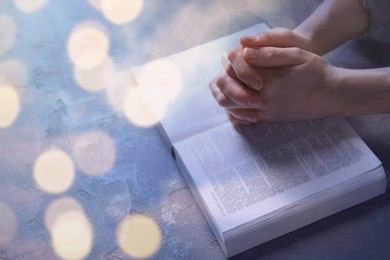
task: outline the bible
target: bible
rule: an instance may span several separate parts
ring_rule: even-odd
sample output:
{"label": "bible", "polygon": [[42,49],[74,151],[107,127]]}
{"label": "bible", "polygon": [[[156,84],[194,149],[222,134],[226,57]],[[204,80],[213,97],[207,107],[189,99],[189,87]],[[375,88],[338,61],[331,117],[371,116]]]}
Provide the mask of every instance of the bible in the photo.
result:
{"label": "bible", "polygon": [[[240,37],[257,34],[269,29],[266,24],[261,23],[232,34],[132,69],[140,90],[144,95],[159,122],[157,127],[162,137],[174,156],[178,166],[227,257],[237,254],[287,233],[384,193],[386,189],[386,177],[381,163],[343,117],[284,123],[262,123],[234,126],[228,121],[224,111],[213,98],[208,88],[208,82],[223,69],[219,60],[229,49],[238,46]],[[159,65],[163,66],[156,70],[150,69]]]}

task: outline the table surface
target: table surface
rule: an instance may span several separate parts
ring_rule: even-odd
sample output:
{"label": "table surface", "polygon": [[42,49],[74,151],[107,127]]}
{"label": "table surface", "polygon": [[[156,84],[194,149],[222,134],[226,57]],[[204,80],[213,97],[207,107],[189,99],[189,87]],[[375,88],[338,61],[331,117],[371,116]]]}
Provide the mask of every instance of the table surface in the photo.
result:
{"label": "table surface", "polygon": [[[225,259],[224,254],[176,166],[174,161],[154,127],[141,127],[126,109],[128,94],[132,86],[130,67],[183,50],[261,22],[266,22],[272,27],[295,28],[321,1],[255,0],[175,1],[132,1],[143,4],[139,14],[135,5],[120,9],[110,6],[115,1],[44,1],[2,0],[0,4],[0,82],[3,89],[13,90],[9,97],[20,101],[10,105],[9,113],[16,117],[0,120],[0,259],[52,259],[82,257],[89,259],[129,259],[133,257],[159,259]],[[231,259],[390,259],[390,197],[388,193],[271,241],[234,257]],[[360,68],[384,66],[389,64],[389,50],[376,40],[360,39],[348,43],[324,57],[337,66]],[[389,114],[347,118],[352,125],[383,163],[388,176],[390,171],[390,133]],[[83,32],[96,38],[92,45],[86,41],[80,45],[97,51],[91,56],[78,60],[77,51],[72,44]],[[89,73],[93,64],[100,63],[99,59],[109,61],[104,67]],[[45,174],[45,169],[56,169],[63,174],[61,178]],[[122,245],[121,238],[128,235],[133,244]],[[129,17],[130,10],[135,16]]]}

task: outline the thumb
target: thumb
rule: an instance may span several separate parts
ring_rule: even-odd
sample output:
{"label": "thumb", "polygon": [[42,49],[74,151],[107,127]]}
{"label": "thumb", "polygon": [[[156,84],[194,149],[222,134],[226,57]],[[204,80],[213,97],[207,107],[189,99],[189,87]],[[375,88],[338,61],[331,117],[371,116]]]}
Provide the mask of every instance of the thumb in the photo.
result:
{"label": "thumb", "polygon": [[307,39],[295,32],[284,28],[275,28],[255,36],[246,36],[241,38],[240,42],[243,47],[260,47],[265,46],[286,47],[299,47],[305,49]]}
{"label": "thumb", "polygon": [[251,64],[260,67],[279,67],[292,66],[299,65],[305,63],[307,57],[309,53],[299,48],[293,47],[288,48],[268,47],[262,47],[260,48],[244,48],[243,55],[246,61]]}

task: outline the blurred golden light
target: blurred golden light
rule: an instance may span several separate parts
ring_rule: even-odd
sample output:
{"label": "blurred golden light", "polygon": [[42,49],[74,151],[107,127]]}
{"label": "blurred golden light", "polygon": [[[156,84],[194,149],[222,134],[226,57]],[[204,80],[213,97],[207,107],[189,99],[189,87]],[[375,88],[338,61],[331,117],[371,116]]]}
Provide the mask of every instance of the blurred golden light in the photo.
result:
{"label": "blurred golden light", "polygon": [[84,24],[79,26],[72,31],[70,36],[68,42],[67,48],[68,54],[71,60],[77,68],[85,70],[89,70],[94,69],[102,64],[106,60],[108,56],[109,46],[110,42],[108,37],[103,30],[96,25],[88,24]]}
{"label": "blurred golden light", "polygon": [[79,212],[80,214],[84,214],[83,208],[81,206],[75,199],[68,197],[64,197],[66,198],[61,198],[56,200],[50,204],[45,213],[45,225],[47,229],[51,232],[53,232],[53,230],[54,224],[57,218],[67,212]]}
{"label": "blurred golden light", "polygon": [[117,112],[124,113],[124,106],[127,95],[131,88],[135,87],[135,80],[131,70],[123,70],[121,71],[115,71],[115,75],[112,80],[111,84],[106,87],[106,93],[107,99],[109,103]]}
{"label": "blurred golden light", "polygon": [[101,9],[106,19],[113,23],[118,25],[125,24],[135,19],[139,15],[142,10],[143,6],[143,0],[101,0]]}
{"label": "blurred golden light", "polygon": [[85,257],[90,253],[93,243],[93,231],[88,219],[87,219],[85,215],[78,211],[69,211],[64,213],[57,217],[53,225],[51,234],[52,236],[52,245],[55,252],[58,256],[64,259],[81,259]]}
{"label": "blurred golden light", "polygon": [[[10,59],[8,60],[4,60],[0,62],[0,84],[3,83],[7,83],[11,82],[14,85],[18,87],[22,87],[26,85],[27,83],[27,69],[25,65],[21,62],[18,60],[14,59]],[[1,31],[0,34],[1,36]]]}
{"label": "blurred golden light", "polygon": [[16,119],[19,113],[20,109],[20,101],[19,96],[14,87],[9,84],[1,83],[0,84],[0,128],[3,128],[8,127],[12,125]]}
{"label": "blurred golden light", "polygon": [[161,245],[161,233],[159,227],[154,220],[146,216],[139,214],[135,214],[125,219],[119,224],[116,235],[117,235],[117,242],[122,251],[126,254],[131,257],[138,258],[147,258],[153,256],[159,249]]}
{"label": "blurred golden light", "polygon": [[176,65],[171,62],[167,60],[157,60],[150,63],[144,67],[138,79],[139,86],[148,99],[152,101],[164,102],[166,104],[174,100],[180,93],[182,87],[183,81],[181,74],[179,70]]}
{"label": "blurred golden light", "polygon": [[7,15],[0,15],[0,55],[5,53],[6,52],[10,49],[11,49],[14,44],[16,38],[17,32],[17,25],[12,17]]}
{"label": "blurred golden light", "polygon": [[160,120],[166,113],[166,103],[155,100],[154,104],[154,112],[152,109],[149,102],[145,98],[145,97],[139,88],[132,88],[128,93],[124,103],[124,111],[125,115],[129,121],[138,126],[143,127],[151,127],[157,124]]}
{"label": "blurred golden light", "polygon": [[96,92],[104,90],[111,82],[114,78],[114,65],[111,59],[107,58],[104,62],[95,68],[90,70],[83,70],[79,68],[75,67],[74,70],[74,77],[79,86],[88,91],[92,92]]}
{"label": "blurred golden light", "polygon": [[74,179],[75,171],[73,163],[70,157],[64,152],[60,150],[49,150],[39,156],[39,157],[35,163],[33,173],[35,181],[39,188],[44,191],[50,193],[61,193],[69,189],[72,184]]}
{"label": "blurred golden light", "polygon": [[16,6],[22,11],[26,13],[31,13],[36,11],[42,7],[46,2],[46,0],[13,0]]}
{"label": "blurred golden light", "polygon": [[7,204],[0,202],[0,246],[8,243],[13,239],[16,232],[17,224],[16,216],[15,215],[13,211]]}
{"label": "blurred golden light", "polygon": [[112,139],[104,132],[97,131],[83,134],[77,137],[73,144],[73,153],[77,167],[83,172],[88,175],[97,176],[102,175],[110,170],[113,166],[115,162],[116,158],[116,147]]}

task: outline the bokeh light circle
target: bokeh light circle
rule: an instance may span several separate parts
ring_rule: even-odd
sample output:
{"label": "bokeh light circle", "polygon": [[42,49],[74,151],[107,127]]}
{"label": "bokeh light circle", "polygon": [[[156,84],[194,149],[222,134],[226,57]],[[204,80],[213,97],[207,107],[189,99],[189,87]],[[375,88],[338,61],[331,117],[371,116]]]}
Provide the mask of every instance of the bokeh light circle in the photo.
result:
{"label": "bokeh light circle", "polygon": [[0,246],[8,243],[13,239],[16,232],[17,226],[17,222],[16,217],[13,211],[7,204],[0,202]]}
{"label": "bokeh light circle", "polygon": [[111,82],[115,77],[114,72],[115,74],[114,65],[112,61],[109,57],[108,59],[95,68],[90,70],[83,70],[77,67],[74,68],[74,77],[79,86],[85,90],[92,92],[98,92],[104,90]]}
{"label": "bokeh light circle", "polygon": [[84,212],[82,206],[74,199],[70,197],[64,197],[62,198],[56,199],[56,200],[52,202],[46,210],[45,215],[45,225],[47,229],[51,232],[53,232],[53,229],[56,219],[60,216],[67,212],[79,212],[80,214],[84,214]]}
{"label": "bokeh light circle", "polygon": [[1,83],[0,84],[0,128],[5,128],[11,126],[17,118],[18,115],[20,110],[20,101],[19,96],[15,88],[9,84]]}
{"label": "bokeh light circle", "polygon": [[81,259],[86,257],[90,253],[93,243],[93,231],[91,226],[88,220],[85,215],[78,211],[69,211],[64,213],[57,217],[53,225],[52,230],[52,245],[57,255],[64,259]]}
{"label": "bokeh light circle", "polygon": [[118,112],[124,114],[124,104],[128,94],[130,90],[136,85],[135,81],[134,76],[131,70],[127,69],[128,70],[115,71],[115,75],[112,82],[106,88],[106,94],[107,100],[112,107],[114,109]]}
{"label": "bokeh light circle", "polygon": [[174,63],[167,60],[157,60],[147,64],[142,70],[138,79],[139,85],[143,93],[151,100],[160,100],[160,102],[164,102],[167,104],[177,98],[181,91],[183,83],[182,75],[177,67]]}
{"label": "bokeh light circle", "polygon": [[143,6],[143,0],[101,0],[101,10],[106,19],[113,23],[118,25],[125,24],[133,20],[138,17],[142,10]]}
{"label": "bokeh light circle", "polygon": [[135,214],[123,220],[118,227],[117,232],[117,242],[122,251],[127,255],[131,257],[138,258],[147,258],[153,256],[159,249],[161,245],[161,232],[159,227],[156,222],[152,219],[146,216],[139,214]]}
{"label": "bokeh light circle", "polygon": [[130,122],[138,126],[145,128],[155,126],[166,113],[167,105],[165,102],[160,102],[161,100],[155,99],[153,103],[153,110],[151,106],[150,100],[146,100],[144,95],[139,88],[132,88],[128,93],[126,98],[124,102],[124,111],[125,115]]}
{"label": "bokeh light circle", "polygon": [[34,179],[39,188],[46,192],[51,193],[61,193],[69,189],[72,184],[74,179],[75,171],[73,163],[71,158],[64,152],[60,150],[49,150],[40,155],[36,162],[35,162],[33,174],[34,175]]}
{"label": "bokeh light circle", "polygon": [[110,42],[108,37],[104,31],[99,26],[92,24],[84,24],[77,27],[72,31],[68,40],[67,48],[68,54],[70,58],[74,65],[80,69],[87,70],[94,69],[99,66],[107,59],[108,55],[109,48]]}
{"label": "bokeh light circle", "polygon": [[116,147],[111,137],[104,132],[100,131],[95,131],[91,132],[85,133],[76,138],[73,144],[73,155],[76,164],[79,169],[84,173],[88,175],[95,176],[103,175],[109,171],[113,166],[116,160]]}
{"label": "bokeh light circle", "polygon": [[26,13],[31,13],[36,11],[40,9],[45,4],[47,0],[13,0],[16,6],[22,11]]}

